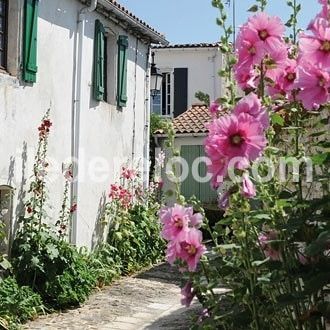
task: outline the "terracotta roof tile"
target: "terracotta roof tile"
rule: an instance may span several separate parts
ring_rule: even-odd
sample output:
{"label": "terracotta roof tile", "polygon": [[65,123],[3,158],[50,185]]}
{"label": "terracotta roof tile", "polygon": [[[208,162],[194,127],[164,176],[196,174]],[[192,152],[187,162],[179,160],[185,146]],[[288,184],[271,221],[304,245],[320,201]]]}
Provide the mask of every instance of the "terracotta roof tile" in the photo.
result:
{"label": "terracotta roof tile", "polygon": [[[186,111],[177,117],[173,119],[174,130],[177,135],[182,134],[192,134],[207,133],[208,129],[206,128],[206,124],[211,121],[211,117],[207,105],[197,104],[193,105]],[[163,130],[159,130],[154,133],[157,134],[164,134]]]}

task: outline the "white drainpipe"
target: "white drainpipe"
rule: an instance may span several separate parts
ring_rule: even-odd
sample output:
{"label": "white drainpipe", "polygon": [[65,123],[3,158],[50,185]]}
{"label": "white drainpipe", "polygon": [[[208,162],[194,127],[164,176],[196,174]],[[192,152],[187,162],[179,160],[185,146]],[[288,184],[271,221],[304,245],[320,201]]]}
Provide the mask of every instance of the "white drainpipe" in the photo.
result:
{"label": "white drainpipe", "polygon": [[149,185],[150,150],[150,112],[151,114],[150,105],[150,73],[151,75],[150,66],[150,62],[151,64],[150,57],[151,49],[149,44],[148,50],[146,56],[146,65],[145,88],[145,101],[144,122],[145,126],[144,127],[144,160],[143,167],[143,183],[144,189],[147,189]]}
{"label": "white drainpipe", "polygon": [[[78,176],[79,148],[80,126],[81,98],[83,59],[83,47],[85,27],[85,18],[86,14],[91,13],[97,9],[98,0],[91,0],[90,6],[82,8],[79,12],[78,17],[76,39],[75,37],[74,75],[73,73],[74,80],[72,113],[71,136],[71,156],[74,163],[74,168],[73,168],[75,179],[71,187],[71,203],[72,205],[78,196]],[[71,243],[76,244],[77,242],[77,214],[79,211],[79,205],[77,205],[77,211],[73,213],[70,231],[70,237]]]}

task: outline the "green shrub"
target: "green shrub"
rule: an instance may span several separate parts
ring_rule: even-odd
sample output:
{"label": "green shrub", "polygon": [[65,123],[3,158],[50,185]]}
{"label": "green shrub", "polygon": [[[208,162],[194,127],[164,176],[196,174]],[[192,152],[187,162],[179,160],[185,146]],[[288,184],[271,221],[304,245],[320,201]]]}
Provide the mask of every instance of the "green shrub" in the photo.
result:
{"label": "green shrub", "polygon": [[114,218],[109,231],[108,242],[116,251],[116,257],[121,263],[121,272],[124,274],[128,274],[162,260],[164,251],[164,242],[160,236],[160,228],[159,221],[156,214],[158,209],[157,207],[153,208],[152,206],[147,207],[141,204],[136,204],[126,212],[119,212],[115,218]]}
{"label": "green shrub", "polygon": [[21,288],[13,277],[9,277],[3,280],[0,279],[0,326],[5,328],[14,329],[18,323],[24,322],[30,319],[34,318],[40,313],[44,311],[44,307],[41,298],[38,294],[33,292],[29,287],[23,286]]}
{"label": "green shrub", "polygon": [[42,231],[37,235],[32,233],[22,232],[18,233],[13,245],[13,260],[12,262],[15,276],[21,285],[28,285],[35,291],[40,293],[45,303],[50,306],[56,308],[64,308],[72,306],[76,306],[85,301],[96,283],[96,279],[94,275],[90,270],[87,256],[81,253],[74,247],[68,243],[53,236],[46,231]]}
{"label": "green shrub", "polygon": [[97,248],[89,257],[89,261],[90,269],[94,276],[97,280],[97,286],[101,287],[105,285],[109,285],[116,278],[121,274],[121,261],[118,254],[116,249],[108,244],[104,243]]}

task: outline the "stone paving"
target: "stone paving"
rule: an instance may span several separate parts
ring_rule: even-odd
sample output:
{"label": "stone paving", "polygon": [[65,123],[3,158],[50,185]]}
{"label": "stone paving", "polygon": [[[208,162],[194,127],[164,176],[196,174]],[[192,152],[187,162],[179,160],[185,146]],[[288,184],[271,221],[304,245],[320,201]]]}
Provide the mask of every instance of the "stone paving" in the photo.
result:
{"label": "stone paving", "polygon": [[137,330],[141,329],[155,330],[159,329],[174,330],[180,330],[189,329],[191,322],[192,316],[200,312],[201,308],[197,301],[188,309],[180,305],[180,294],[179,283],[180,275],[172,268],[166,264],[161,264],[147,271],[132,277],[123,278],[115,282],[112,286],[104,288],[93,294],[87,302],[78,309],[70,310],[60,313],[42,316],[36,320],[25,325],[23,329],[57,330],[55,329],[68,330],[82,330],[86,329],[109,330]]}

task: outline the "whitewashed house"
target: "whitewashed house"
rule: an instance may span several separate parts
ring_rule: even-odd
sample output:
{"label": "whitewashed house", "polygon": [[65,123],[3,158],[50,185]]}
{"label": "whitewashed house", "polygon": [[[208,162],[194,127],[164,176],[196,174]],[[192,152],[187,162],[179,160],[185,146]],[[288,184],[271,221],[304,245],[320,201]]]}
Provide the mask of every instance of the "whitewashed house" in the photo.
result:
{"label": "whitewashed house", "polygon": [[[161,90],[152,97],[152,112],[167,117],[173,118],[173,123],[176,134],[175,147],[180,151],[180,155],[186,162],[188,170],[187,176],[182,176],[181,194],[188,198],[194,195],[205,204],[214,204],[217,197],[216,193],[211,189],[207,172],[205,160],[197,161],[199,157],[205,157],[203,144],[208,131],[205,126],[211,119],[207,106],[201,103],[194,95],[200,91],[209,95],[211,102],[222,96],[223,88],[223,82],[218,73],[223,64],[223,56],[219,49],[219,43],[202,43],[199,44],[168,45],[153,47],[155,63],[163,75],[162,86]],[[156,155],[163,146],[166,136],[162,131],[158,131],[154,136],[156,144]],[[164,190],[174,189],[174,185],[164,176]]]}
{"label": "whitewashed house", "polygon": [[71,200],[77,202],[77,209],[73,221],[71,239],[73,243],[90,247],[95,243],[95,225],[99,209],[105,201],[110,183],[117,180],[121,165],[127,162],[138,165],[147,184],[148,178],[148,155],[150,98],[149,94],[150,44],[168,44],[163,36],[113,0],[0,0],[0,188],[0,200],[7,189],[14,189],[11,214],[7,220],[11,225],[22,209],[25,191],[28,187],[38,136],[37,128],[48,107],[53,124],[49,141],[49,158],[51,175],[49,176],[50,200],[49,216],[55,221],[58,215],[63,192],[62,162],[70,161],[71,156],[77,160],[75,170],[78,180],[72,185]]}
{"label": "whitewashed house", "polygon": [[223,59],[222,53],[220,52],[218,43],[202,43],[198,44],[188,44],[160,45],[153,48],[155,62],[163,76],[162,86],[161,91],[152,98],[152,112],[165,116],[176,117],[193,105],[200,102],[195,96],[196,92],[201,91],[209,95],[211,101],[216,99],[222,95],[222,81],[218,73],[219,69],[222,67]]}

